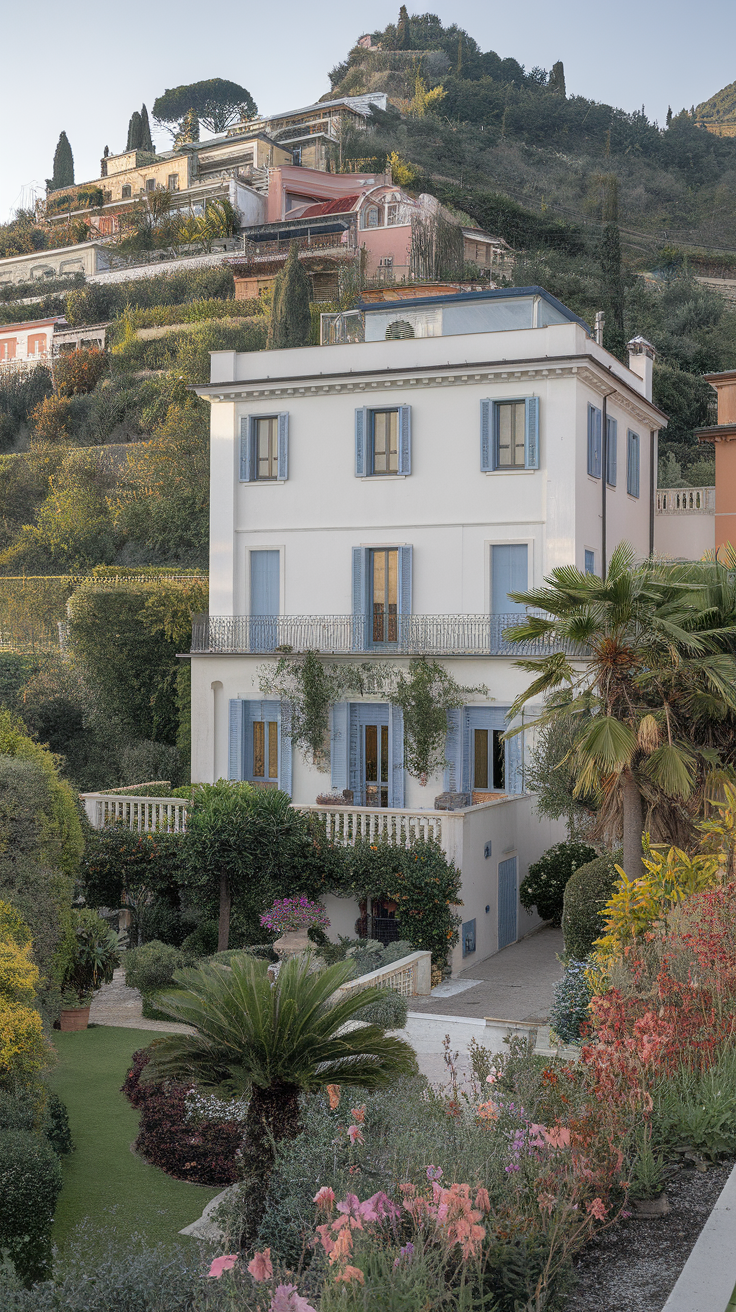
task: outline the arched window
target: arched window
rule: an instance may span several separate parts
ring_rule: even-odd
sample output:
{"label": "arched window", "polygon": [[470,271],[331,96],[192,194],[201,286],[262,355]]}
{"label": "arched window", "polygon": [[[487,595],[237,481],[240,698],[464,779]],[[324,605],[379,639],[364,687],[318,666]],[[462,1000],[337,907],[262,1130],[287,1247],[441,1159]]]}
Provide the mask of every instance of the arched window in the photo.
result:
{"label": "arched window", "polygon": [[385,337],[386,340],[399,340],[415,338],[414,328],[410,322],[402,320],[396,320],[389,324],[386,330]]}
{"label": "arched window", "polygon": [[379,208],[374,205],[370,205],[366,210],[364,214],[364,222],[363,226],[367,228],[374,228],[380,226],[380,215]]}

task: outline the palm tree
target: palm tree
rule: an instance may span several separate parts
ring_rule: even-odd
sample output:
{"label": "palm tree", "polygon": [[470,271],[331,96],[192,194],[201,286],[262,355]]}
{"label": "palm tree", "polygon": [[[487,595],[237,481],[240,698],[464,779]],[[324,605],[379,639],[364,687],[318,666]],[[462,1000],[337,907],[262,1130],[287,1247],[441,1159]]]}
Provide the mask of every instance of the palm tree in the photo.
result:
{"label": "palm tree", "polygon": [[736,696],[736,661],[732,653],[736,634],[734,584],[727,568],[713,561],[690,564],[664,564],[649,560],[637,565],[632,547],[622,543],[614,552],[605,581],[569,566],[554,569],[542,588],[510,596],[538,611],[505,633],[509,642],[542,639],[550,651],[541,657],[517,662],[517,666],[536,676],[511,709],[511,719],[531,700],[547,697],[546,705],[533,724],[573,726],[573,745],[568,756],[576,773],[575,795],[594,795],[600,807],[591,836],[613,842],[623,837],[623,864],[630,879],[642,874],[642,834],[646,824],[655,837],[685,845],[709,784],[721,772],[734,779]]}
{"label": "palm tree", "polygon": [[177,972],[178,991],[161,996],[158,1006],[173,1018],[192,1027],[193,1034],[172,1034],[154,1043],[147,1078],[185,1078],[232,1094],[250,1090],[244,1141],[244,1173],[250,1182],[245,1203],[243,1247],[255,1239],[273,1166],[275,1145],[282,1139],[296,1137],[301,1131],[300,1094],[334,1084],[376,1089],[417,1070],[413,1049],[403,1040],[387,1035],[379,1025],[355,1023],[362,1008],[382,997],[381,989],[368,989],[334,1000],[335,991],[351,977],[353,965],[344,961],[323,970],[314,970],[309,954],[285,961],[273,985],[267,975],[268,963],[248,957],[233,958],[230,966],[212,965]]}

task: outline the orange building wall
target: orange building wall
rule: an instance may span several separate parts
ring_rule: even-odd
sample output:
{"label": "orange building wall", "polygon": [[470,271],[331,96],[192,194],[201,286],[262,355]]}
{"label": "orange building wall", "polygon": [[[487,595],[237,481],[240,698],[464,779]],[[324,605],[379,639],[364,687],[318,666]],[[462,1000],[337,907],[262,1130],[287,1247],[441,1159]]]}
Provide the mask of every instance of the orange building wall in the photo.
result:
{"label": "orange building wall", "polygon": [[[720,440],[715,443],[716,484],[715,541],[717,550],[729,543],[736,548],[736,440]],[[723,403],[726,397],[722,392],[719,396],[719,423],[736,422],[722,416]],[[728,397],[732,404],[736,414],[736,399],[733,392]]]}

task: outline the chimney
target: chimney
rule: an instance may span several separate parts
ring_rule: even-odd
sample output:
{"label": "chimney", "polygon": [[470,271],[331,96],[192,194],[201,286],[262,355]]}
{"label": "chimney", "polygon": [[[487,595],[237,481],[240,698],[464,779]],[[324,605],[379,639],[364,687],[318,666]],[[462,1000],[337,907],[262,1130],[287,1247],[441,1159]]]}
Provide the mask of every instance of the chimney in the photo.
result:
{"label": "chimney", "polygon": [[629,367],[643,382],[643,394],[647,400],[652,401],[652,386],[653,364],[656,355],[656,351],[652,344],[641,336],[637,336],[627,343],[627,348],[629,355]]}
{"label": "chimney", "polygon": [[603,346],[603,333],[605,326],[605,315],[603,311],[598,311],[595,316],[594,335],[594,339],[599,346]]}

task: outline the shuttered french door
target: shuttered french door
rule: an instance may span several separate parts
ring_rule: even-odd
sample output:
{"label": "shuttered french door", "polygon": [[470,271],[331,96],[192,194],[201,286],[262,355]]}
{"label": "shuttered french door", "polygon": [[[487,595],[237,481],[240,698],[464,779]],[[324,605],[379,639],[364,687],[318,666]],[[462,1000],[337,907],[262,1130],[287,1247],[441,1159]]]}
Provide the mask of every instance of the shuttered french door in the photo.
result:
{"label": "shuttered french door", "polygon": [[499,950],[516,941],[517,935],[517,902],[518,898],[517,875],[517,857],[512,857],[499,863],[498,872],[498,946]]}

